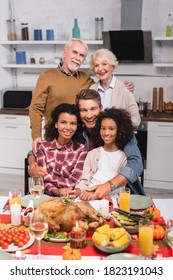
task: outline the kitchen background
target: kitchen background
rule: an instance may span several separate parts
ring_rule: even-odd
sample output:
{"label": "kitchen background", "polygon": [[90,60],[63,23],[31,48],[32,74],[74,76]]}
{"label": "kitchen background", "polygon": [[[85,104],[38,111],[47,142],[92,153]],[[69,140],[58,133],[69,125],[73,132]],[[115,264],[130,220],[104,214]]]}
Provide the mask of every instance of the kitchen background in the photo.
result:
{"label": "kitchen background", "polygon": [[[89,72],[87,65],[92,54],[95,50],[103,47],[103,41],[95,41],[95,17],[104,17],[104,31],[115,30],[140,30],[152,32],[152,51],[153,63],[133,63],[119,64],[116,74],[120,80],[130,80],[134,82],[135,88],[134,94],[137,102],[140,100],[152,103],[153,87],[163,87],[164,97],[164,102],[173,101],[173,36],[169,41],[164,39],[166,32],[166,22],[168,14],[173,12],[173,4],[172,0],[109,0],[105,1],[101,0],[88,1],[84,0],[29,0],[0,0],[0,78],[1,76],[0,90],[11,87],[28,87],[33,89],[36,83],[39,73],[45,69],[58,66],[54,62],[55,57],[61,57],[64,44],[71,36],[75,18],[77,18],[81,33],[81,38],[87,41],[89,45],[89,54],[82,70]],[[22,115],[10,120],[11,124],[17,123],[19,130],[18,134],[21,138],[14,136],[9,132],[9,136],[4,136],[3,129],[1,129],[0,144],[0,172],[4,173],[23,174],[24,157],[30,146],[31,141],[30,137],[29,120],[27,115]],[[163,188],[173,188],[173,178],[170,169],[173,164],[173,146],[170,150],[171,143],[169,139],[169,143],[164,144],[167,148],[166,152],[169,156],[169,161],[161,155],[159,159],[163,159],[169,168],[159,182],[148,179],[149,186]],[[21,23],[28,23],[30,41],[34,39],[34,29],[42,29],[43,39],[41,43],[37,44],[21,41]],[[10,16],[16,19],[16,25],[17,43],[9,44],[7,40],[7,20]],[[26,51],[27,64],[23,65],[15,65],[15,50]],[[54,29],[55,43],[46,44],[46,29]],[[6,116],[1,111],[0,120],[0,126],[10,121],[5,118]],[[35,57],[36,62],[35,66],[30,64],[31,55]],[[45,65],[39,64],[39,57],[45,57]],[[156,176],[162,172],[154,170]],[[171,138],[172,140],[173,130],[171,126]],[[3,148],[5,144],[8,144],[7,149]],[[3,102],[0,98],[0,108]],[[157,158],[153,164],[157,164],[158,160]],[[160,145],[155,151],[160,150]],[[159,169],[163,170],[162,165]]]}
{"label": "kitchen background", "polygon": [[[172,0],[106,0],[106,4],[104,0],[87,1],[83,0],[62,1],[60,0],[11,0],[13,11],[12,13],[16,20],[16,31],[18,40],[21,40],[21,27],[20,25],[23,21],[28,23],[30,40],[33,40],[33,29],[42,29],[43,35],[43,40],[45,39],[46,29],[54,29],[55,35],[55,40],[66,40],[71,36],[71,32],[74,22],[74,18],[77,18],[81,32],[81,38],[87,40],[95,40],[95,17],[104,17],[104,31],[113,30],[119,30],[122,28],[148,30],[152,30],[152,38],[159,36],[165,36],[166,22],[168,13],[173,13],[173,5]],[[135,84],[135,94],[136,100],[151,101],[152,95],[152,89],[154,86],[158,87],[162,86],[164,89],[164,97],[165,101],[173,100],[173,82],[172,78],[173,72],[173,68],[169,67],[156,67],[152,64],[120,64],[117,73],[122,80],[132,80]],[[12,69],[0,68],[1,83],[0,89],[14,85],[34,87],[39,73],[42,69],[32,70],[34,69],[19,69],[12,74]],[[54,56],[61,56],[63,45],[33,45],[21,46],[17,45],[18,49],[26,51],[28,63],[31,55],[35,56],[37,62],[42,55],[47,63],[54,62]],[[160,43],[153,40],[153,61],[156,62],[160,59],[163,62],[173,62],[173,42]],[[1,43],[7,39],[7,23],[6,21],[9,17],[9,1],[5,0],[0,0],[0,33]],[[0,57],[1,65],[11,62],[14,58],[8,45],[0,45]],[[87,59],[89,60],[91,53],[97,48],[103,47],[100,45],[89,45],[90,51]]]}

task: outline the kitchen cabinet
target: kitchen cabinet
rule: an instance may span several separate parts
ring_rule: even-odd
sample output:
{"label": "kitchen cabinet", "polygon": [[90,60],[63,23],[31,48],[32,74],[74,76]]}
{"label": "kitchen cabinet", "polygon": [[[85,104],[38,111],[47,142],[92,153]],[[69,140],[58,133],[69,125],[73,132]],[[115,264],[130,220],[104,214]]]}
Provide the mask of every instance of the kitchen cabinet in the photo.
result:
{"label": "kitchen cabinet", "polygon": [[148,122],[148,133],[147,144],[148,142],[147,149],[147,160],[146,179],[151,187],[156,187],[169,188],[173,189],[173,133],[173,123],[169,122]]}
{"label": "kitchen cabinet", "polygon": [[[27,69],[48,69],[55,68],[58,66],[57,65],[54,61],[54,57],[57,56],[61,57],[62,55],[63,48],[67,41],[61,40],[59,41],[7,41],[1,42],[1,46],[2,45],[6,47],[9,47],[10,49],[11,54],[13,63],[2,63],[2,67],[4,68]],[[89,52],[88,57],[96,50],[102,47],[103,45],[103,41],[101,40],[85,40],[89,47]],[[18,64],[14,63],[15,57],[15,51],[17,50],[21,50],[21,47],[23,51],[26,51],[27,59],[27,64]],[[29,60],[29,54],[30,54],[33,53],[36,55],[37,59],[36,58],[37,63],[35,64],[31,64]],[[43,55],[48,56],[47,62],[44,64],[39,64],[38,61],[38,57],[45,56]],[[82,70],[83,69],[88,69],[89,67],[88,63],[81,65]]]}
{"label": "kitchen cabinet", "polygon": [[156,67],[173,67],[173,56],[170,57],[171,52],[172,54],[173,42],[173,37],[166,37],[162,36],[164,37],[154,37],[155,47],[155,56],[154,61],[155,61],[153,65]]}
{"label": "kitchen cabinet", "polygon": [[3,114],[0,117],[0,131],[1,129],[0,138],[0,172],[2,173],[23,174],[24,166],[24,159],[31,148],[30,124],[29,116],[23,116]]}

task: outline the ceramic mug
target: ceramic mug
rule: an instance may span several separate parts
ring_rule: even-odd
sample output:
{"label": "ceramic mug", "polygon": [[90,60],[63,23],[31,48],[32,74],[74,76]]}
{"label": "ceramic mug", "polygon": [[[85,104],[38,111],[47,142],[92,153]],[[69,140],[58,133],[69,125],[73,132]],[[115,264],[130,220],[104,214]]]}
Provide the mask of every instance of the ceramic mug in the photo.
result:
{"label": "ceramic mug", "polygon": [[54,40],[54,30],[52,29],[47,29],[46,32],[46,40],[50,41],[53,40]]}
{"label": "ceramic mug", "polygon": [[24,51],[16,51],[16,64],[26,64],[26,52]]}
{"label": "ceramic mug", "polygon": [[40,29],[34,29],[34,40],[38,40],[36,41],[41,40],[42,40],[42,30]]}

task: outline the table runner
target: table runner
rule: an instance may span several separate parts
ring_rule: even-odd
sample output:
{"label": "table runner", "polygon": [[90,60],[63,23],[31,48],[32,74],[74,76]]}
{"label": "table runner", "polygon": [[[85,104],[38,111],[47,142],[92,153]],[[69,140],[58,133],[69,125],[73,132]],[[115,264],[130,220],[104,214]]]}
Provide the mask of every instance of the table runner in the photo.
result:
{"label": "table runner", "polygon": [[[41,250],[43,255],[58,255],[56,256],[62,255],[65,249],[63,247],[68,244],[66,243],[60,243],[50,242],[42,240],[41,243]],[[82,256],[97,256],[101,258],[105,258],[103,257],[110,255],[107,253],[102,252],[95,247],[92,241],[92,236],[93,232],[90,232],[87,236],[87,246],[83,249],[81,249],[81,252]],[[161,256],[165,258],[171,257],[172,255],[172,250],[168,246],[166,243],[165,239],[162,240],[154,241],[154,245],[158,245],[159,247],[157,254],[154,254],[154,257]],[[136,235],[130,235],[132,236],[132,240],[129,246],[123,252],[139,255],[138,240],[137,241],[138,236]],[[36,240],[30,247],[25,250],[25,253],[35,255],[38,253],[37,242]],[[6,215],[0,214],[1,223],[2,222],[6,223],[10,222],[10,215]],[[113,226],[113,219],[111,219],[109,223],[112,228]]]}

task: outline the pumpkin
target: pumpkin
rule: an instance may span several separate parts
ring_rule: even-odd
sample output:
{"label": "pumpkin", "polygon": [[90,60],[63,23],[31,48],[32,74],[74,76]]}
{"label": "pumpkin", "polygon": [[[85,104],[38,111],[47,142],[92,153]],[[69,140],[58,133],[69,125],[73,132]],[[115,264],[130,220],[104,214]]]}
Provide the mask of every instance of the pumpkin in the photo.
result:
{"label": "pumpkin", "polygon": [[71,249],[67,249],[63,254],[63,260],[80,260],[81,258],[81,254],[79,249],[75,249],[69,248]]}
{"label": "pumpkin", "polygon": [[160,225],[154,225],[153,234],[153,238],[154,240],[158,240],[163,239],[165,235],[165,231],[163,227]]}
{"label": "pumpkin", "polygon": [[145,210],[145,214],[148,215],[148,216],[152,221],[157,222],[160,220],[161,214],[159,209],[155,207],[153,208],[154,207],[150,207]]}

